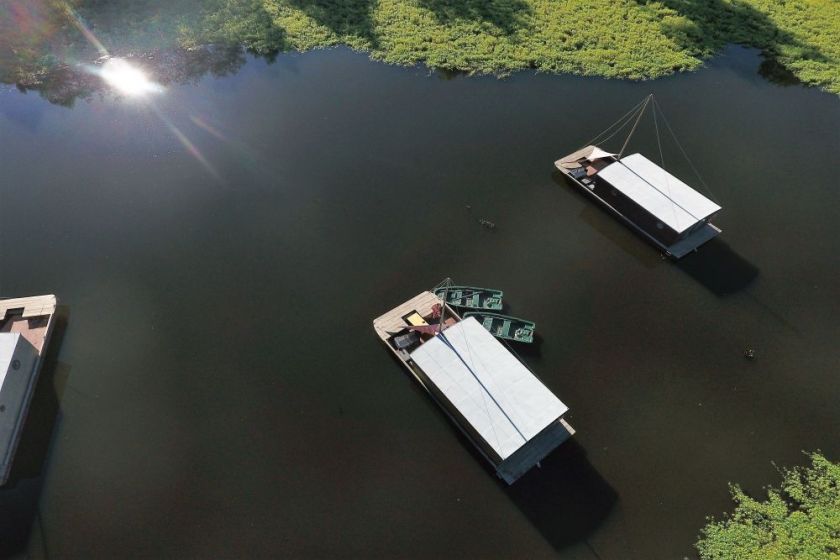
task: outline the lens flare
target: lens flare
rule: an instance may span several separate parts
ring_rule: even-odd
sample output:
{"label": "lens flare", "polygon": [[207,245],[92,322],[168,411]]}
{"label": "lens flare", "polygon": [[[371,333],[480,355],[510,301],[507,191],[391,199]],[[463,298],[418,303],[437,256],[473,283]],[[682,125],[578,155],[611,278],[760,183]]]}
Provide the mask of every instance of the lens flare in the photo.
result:
{"label": "lens flare", "polygon": [[100,75],[104,81],[115,89],[128,96],[140,96],[148,94],[161,92],[163,88],[158,84],[150,80],[142,70],[128,63],[126,60],[118,58],[111,58],[104,63],[100,71]]}

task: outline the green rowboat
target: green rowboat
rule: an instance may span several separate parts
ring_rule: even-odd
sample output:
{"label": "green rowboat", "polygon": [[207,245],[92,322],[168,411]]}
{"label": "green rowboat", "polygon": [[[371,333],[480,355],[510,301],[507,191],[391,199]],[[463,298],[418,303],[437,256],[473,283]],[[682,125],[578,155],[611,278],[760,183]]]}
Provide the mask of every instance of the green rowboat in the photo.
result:
{"label": "green rowboat", "polygon": [[464,314],[464,318],[473,317],[481,323],[485,329],[498,338],[525,343],[533,343],[535,328],[535,323],[527,320],[500,314],[484,312],[468,312]]}
{"label": "green rowboat", "polygon": [[465,286],[451,286],[447,288],[441,287],[434,290],[435,295],[442,299],[446,291],[447,304],[463,308],[489,310],[501,310],[503,293],[501,290],[497,290],[477,287]]}

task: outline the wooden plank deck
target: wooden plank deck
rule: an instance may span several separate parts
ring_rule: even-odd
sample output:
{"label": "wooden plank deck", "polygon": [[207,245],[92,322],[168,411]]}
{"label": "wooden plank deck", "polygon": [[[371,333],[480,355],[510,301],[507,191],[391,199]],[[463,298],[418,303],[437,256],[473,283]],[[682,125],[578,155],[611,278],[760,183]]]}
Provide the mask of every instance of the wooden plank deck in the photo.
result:
{"label": "wooden plank deck", "polygon": [[22,318],[28,318],[43,315],[48,315],[54,313],[56,306],[56,297],[53,295],[43,295],[41,296],[36,296],[6,299],[0,300],[0,320],[3,320],[9,310],[23,308]]}
{"label": "wooden plank deck", "polygon": [[[56,309],[57,301],[55,295],[44,295],[0,300],[0,332],[19,333],[40,353],[44,347],[52,325],[52,317]],[[8,311],[22,309],[22,314],[9,316]]]}
{"label": "wooden plank deck", "polygon": [[555,165],[558,170],[565,172],[570,169],[581,167],[577,162],[577,160],[588,156],[596,148],[592,144],[563,157],[555,161]]}
{"label": "wooden plank deck", "polygon": [[722,230],[707,222],[702,228],[688,236],[688,237],[669,246],[667,250],[670,255],[678,259],[697,249],[703,244],[709,241],[722,232]]}
{"label": "wooden plank deck", "polygon": [[379,337],[384,341],[391,337],[390,333],[399,331],[406,327],[406,323],[402,318],[413,311],[417,311],[422,316],[427,316],[432,313],[432,307],[436,304],[443,304],[442,300],[429,291],[425,291],[413,298],[394,308],[377,318],[373,322],[374,329]]}

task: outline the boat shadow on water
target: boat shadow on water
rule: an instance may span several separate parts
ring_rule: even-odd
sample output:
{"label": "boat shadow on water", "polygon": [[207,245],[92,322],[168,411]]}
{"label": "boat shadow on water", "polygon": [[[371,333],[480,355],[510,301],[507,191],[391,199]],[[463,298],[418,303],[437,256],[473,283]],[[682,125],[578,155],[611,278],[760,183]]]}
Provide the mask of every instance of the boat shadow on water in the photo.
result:
{"label": "boat shadow on water", "polygon": [[[734,294],[748,287],[759,274],[759,269],[737,253],[724,241],[719,237],[715,237],[693,252],[672,263],[678,267],[718,297]],[[647,268],[653,268],[662,264],[667,259],[650,243],[635,233],[603,207],[591,203],[579,189],[573,189],[562,173],[555,171],[551,177],[556,184],[574,191],[574,195],[580,197],[587,204],[580,213],[581,219]]]}
{"label": "boat shadow on water", "polygon": [[[499,478],[470,439],[447,419],[454,435],[489,478],[493,479],[514,504],[557,552],[575,546],[583,546],[593,549],[587,539],[607,518],[618,501],[618,494],[590,463],[585,450],[573,436],[566,441],[510,486]],[[420,396],[435,413],[446,416],[440,407],[435,406],[422,387],[415,383],[410,383],[411,388]],[[399,358],[390,353],[394,363],[400,364]]]}
{"label": "boat shadow on water", "polygon": [[579,214],[580,219],[593,229],[608,239],[647,268],[653,268],[662,264],[662,259],[658,251],[650,243],[634,232],[617,218],[609,211],[600,205],[595,204],[579,189],[574,187],[561,172],[555,170],[552,174],[552,179],[555,184],[570,192],[572,196],[578,197],[585,204]]}
{"label": "boat shadow on water", "polygon": [[24,553],[30,540],[30,536],[39,513],[38,506],[44,482],[46,460],[55,435],[60,412],[61,388],[66,387],[70,366],[57,360],[69,319],[69,312],[66,307],[60,306],[56,309],[55,324],[44,358],[43,364],[7,483],[0,488],[0,557],[8,557]]}
{"label": "boat shadow on water", "polygon": [[515,355],[531,358],[539,359],[541,356],[541,348],[544,340],[538,331],[533,334],[533,342],[529,343],[511,342],[507,343],[507,347],[513,351]]}
{"label": "boat shadow on water", "polygon": [[730,295],[741,291],[749,286],[759,274],[758,268],[731,249],[729,245],[720,239],[716,238],[704,244],[695,254],[690,254],[676,262],[676,266],[719,297]]}
{"label": "boat shadow on water", "polygon": [[513,502],[554,549],[559,552],[573,545],[583,545],[591,548],[586,538],[606,520],[618,501],[618,495],[587,459],[585,450],[573,436],[542,461],[540,467],[533,469],[504,491]]}
{"label": "boat shadow on water", "polygon": [[[588,539],[605,522],[618,503],[618,494],[588,460],[585,448],[572,436],[510,486],[499,478],[478,450],[464,434],[453,426],[453,432],[465,450],[496,484],[548,543],[559,553],[574,547],[585,547],[598,556]],[[422,388],[412,383],[418,394],[424,393]],[[442,411],[429,400],[429,406]]]}

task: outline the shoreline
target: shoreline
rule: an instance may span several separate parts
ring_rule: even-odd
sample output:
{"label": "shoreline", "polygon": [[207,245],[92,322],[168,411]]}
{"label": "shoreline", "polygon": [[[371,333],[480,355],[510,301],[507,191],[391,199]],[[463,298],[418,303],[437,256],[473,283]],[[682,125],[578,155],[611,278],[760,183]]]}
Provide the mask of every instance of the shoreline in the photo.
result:
{"label": "shoreline", "polygon": [[[76,0],[76,11],[44,13],[42,17],[52,22],[53,31],[33,35],[12,29],[0,39],[0,75],[0,82],[16,84],[23,89],[43,89],[51,80],[61,82],[61,74],[73,74],[79,61],[94,61],[105,53],[128,58],[169,57],[174,68],[162,68],[160,81],[203,72],[228,72],[236,69],[235,55],[244,60],[245,51],[270,59],[282,53],[345,47],[387,64],[411,67],[421,64],[433,71],[502,78],[521,71],[645,81],[700,69],[731,44],[758,49],[765,61],[763,74],[786,84],[798,83],[840,95],[840,21],[825,4],[811,0],[798,0],[779,6],[769,0],[746,0],[735,5],[723,0],[688,6],[672,0],[654,3],[612,2],[601,0],[497,0],[491,3],[477,0],[353,0],[346,2],[294,2],[290,0],[184,0],[162,8],[142,3],[122,9],[98,9]],[[67,91],[57,97],[69,103]]]}

